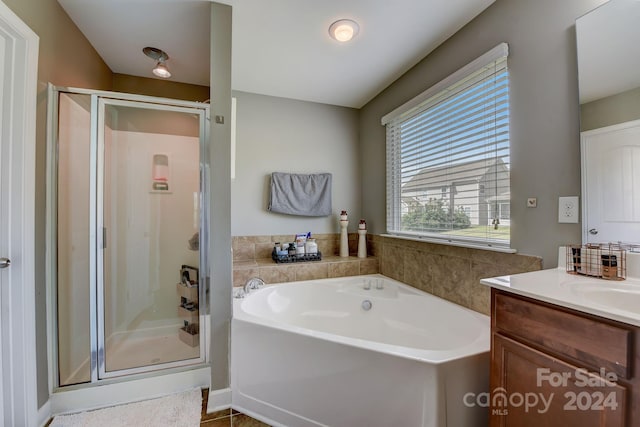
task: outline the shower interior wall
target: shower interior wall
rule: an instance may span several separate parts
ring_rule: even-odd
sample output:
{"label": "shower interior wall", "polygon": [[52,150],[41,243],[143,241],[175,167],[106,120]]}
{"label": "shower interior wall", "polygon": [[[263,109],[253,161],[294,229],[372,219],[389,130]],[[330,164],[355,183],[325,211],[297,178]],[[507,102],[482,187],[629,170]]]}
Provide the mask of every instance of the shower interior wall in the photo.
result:
{"label": "shower interior wall", "polygon": [[[199,207],[198,203],[199,181],[199,141],[196,122],[194,135],[185,135],[139,132],[121,128],[121,122],[127,118],[117,117],[118,126],[105,128],[105,173],[105,207],[112,207],[104,214],[109,256],[105,256],[105,309],[110,309],[111,313],[105,313],[105,319],[112,320],[105,324],[105,339],[130,330],[135,325],[136,330],[180,325],[177,313],[178,302],[175,285],[180,279],[180,264],[199,266],[198,251],[189,251],[187,241],[199,228]],[[151,192],[152,163],[153,155],[159,153],[167,155],[171,171],[168,193]],[[165,126],[170,127],[170,122],[164,121]]]}
{"label": "shower interior wall", "polygon": [[[109,255],[105,257],[105,340],[108,344],[134,328],[139,332],[169,327],[176,330],[180,323],[177,313],[178,302],[175,285],[179,280],[180,264],[199,265],[198,252],[187,249],[187,240],[198,230],[199,142],[197,126],[188,132],[175,132],[175,128],[185,130],[186,123],[167,121],[168,116],[149,124],[149,128],[142,132],[132,130],[128,118],[120,116],[109,121],[105,127],[105,179],[105,208],[110,207],[105,217]],[[68,160],[59,167],[59,233],[69,239],[59,239],[58,257],[59,269],[58,294],[59,308],[58,312],[60,380],[62,384],[89,380],[90,333],[89,328],[88,251],[89,231],[88,210],[89,140],[89,111],[71,97],[61,94],[60,112],[69,114],[60,125],[60,140],[70,142],[61,145],[60,160]],[[171,187],[180,190],[161,193],[151,192],[152,158],[159,152],[169,157]],[[183,135],[167,134],[166,130]]]}

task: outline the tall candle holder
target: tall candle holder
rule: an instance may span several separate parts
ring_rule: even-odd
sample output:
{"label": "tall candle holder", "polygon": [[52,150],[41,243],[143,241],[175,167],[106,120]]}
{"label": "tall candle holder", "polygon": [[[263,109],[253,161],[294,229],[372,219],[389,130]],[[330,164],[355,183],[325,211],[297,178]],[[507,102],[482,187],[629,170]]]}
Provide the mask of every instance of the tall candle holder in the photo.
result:
{"label": "tall candle holder", "polygon": [[358,249],[357,256],[360,258],[366,258],[367,256],[366,235],[367,231],[366,227],[366,223],[364,219],[361,219],[358,226],[358,236],[359,234]]}
{"label": "tall candle holder", "polygon": [[348,221],[347,212],[342,209],[340,217],[340,229],[341,227],[340,236],[340,246],[339,253],[340,257],[348,257],[349,255],[348,232],[347,233]]}

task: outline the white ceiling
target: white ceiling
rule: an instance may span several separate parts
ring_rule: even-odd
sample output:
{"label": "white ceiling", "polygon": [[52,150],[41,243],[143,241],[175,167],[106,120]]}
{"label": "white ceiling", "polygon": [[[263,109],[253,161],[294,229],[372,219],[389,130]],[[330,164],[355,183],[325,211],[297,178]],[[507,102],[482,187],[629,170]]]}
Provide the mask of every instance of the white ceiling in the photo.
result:
{"label": "white ceiling", "polygon": [[[362,106],[492,3],[492,0],[220,0],[233,6],[232,86],[234,90],[358,108]],[[167,64],[173,75],[171,80],[202,85],[209,85],[209,2],[186,0],[57,0],[99,53],[113,72],[153,78],[150,71],[155,62],[142,54],[142,47],[151,46],[165,50],[170,57]],[[341,18],[351,18],[360,24],[360,33],[352,42],[342,45],[329,37],[328,28],[331,23]]]}

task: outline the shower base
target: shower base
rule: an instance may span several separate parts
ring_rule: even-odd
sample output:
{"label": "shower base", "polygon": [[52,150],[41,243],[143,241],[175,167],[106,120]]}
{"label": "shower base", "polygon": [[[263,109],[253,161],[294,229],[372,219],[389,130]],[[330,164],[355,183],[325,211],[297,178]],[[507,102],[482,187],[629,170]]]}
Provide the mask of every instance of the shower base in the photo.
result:
{"label": "shower base", "polygon": [[[192,347],[180,340],[178,332],[180,328],[179,324],[175,325],[113,333],[106,341],[105,353],[106,357],[106,371],[111,372],[125,370],[134,368],[145,367],[180,361],[193,360],[193,364],[201,363],[199,346]],[[89,371],[89,359],[86,359],[72,375],[60,384],[69,385],[90,382],[86,375]]]}
{"label": "shower base", "polygon": [[[146,366],[151,366],[166,363],[199,358],[199,346],[192,347],[180,340],[178,332],[181,325],[167,327],[148,329],[132,332],[114,333],[106,342],[105,354],[106,370],[110,372]],[[199,362],[195,359],[194,363]]]}

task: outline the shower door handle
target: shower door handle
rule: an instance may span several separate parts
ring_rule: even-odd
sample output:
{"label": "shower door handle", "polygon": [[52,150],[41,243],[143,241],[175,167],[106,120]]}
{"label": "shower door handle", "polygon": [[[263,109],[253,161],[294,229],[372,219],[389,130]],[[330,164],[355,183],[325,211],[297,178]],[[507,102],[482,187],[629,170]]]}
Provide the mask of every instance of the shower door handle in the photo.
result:
{"label": "shower door handle", "polygon": [[107,247],[107,231],[106,227],[103,227],[102,230],[102,249],[106,249]]}
{"label": "shower door handle", "polygon": [[0,269],[8,268],[11,264],[11,263],[10,259],[3,257],[1,258],[0,259]]}

